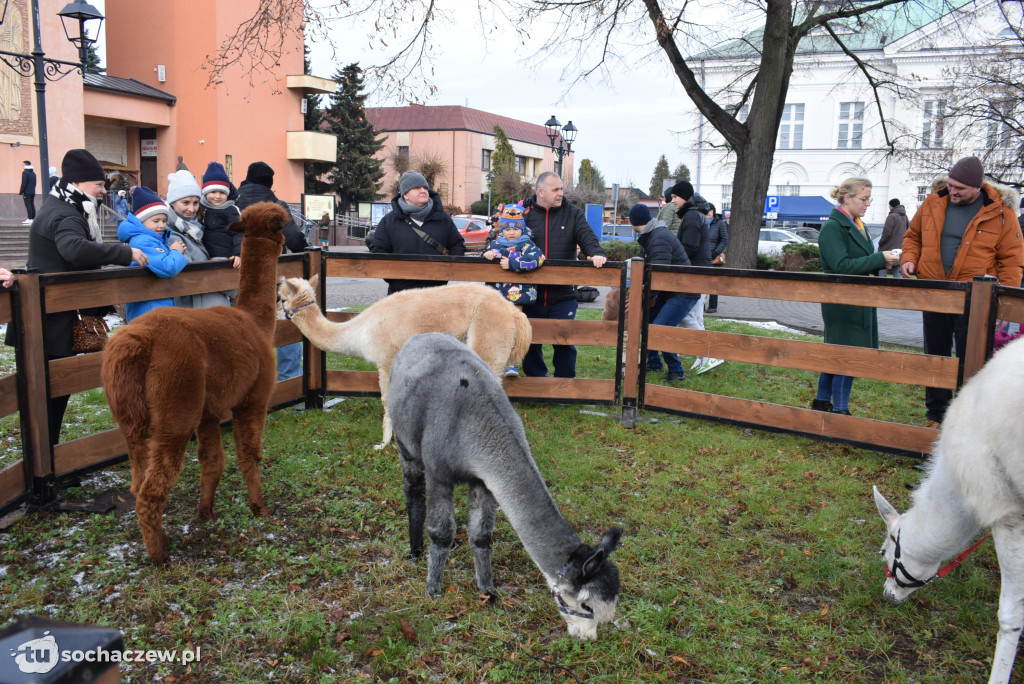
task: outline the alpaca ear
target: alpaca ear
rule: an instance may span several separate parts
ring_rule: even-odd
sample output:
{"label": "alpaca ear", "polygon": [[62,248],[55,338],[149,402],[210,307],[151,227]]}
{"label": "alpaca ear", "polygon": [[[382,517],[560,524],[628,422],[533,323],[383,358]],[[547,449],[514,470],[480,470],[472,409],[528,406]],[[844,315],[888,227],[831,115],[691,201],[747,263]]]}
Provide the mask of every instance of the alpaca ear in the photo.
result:
{"label": "alpaca ear", "polygon": [[599,546],[593,554],[583,562],[581,569],[582,581],[585,582],[589,580],[591,576],[595,573],[607,557],[607,553],[603,547]]}
{"label": "alpaca ear", "polygon": [[611,554],[617,547],[622,534],[622,529],[617,527],[608,530],[604,534],[599,545],[600,548],[604,549],[607,554]]}
{"label": "alpaca ear", "polygon": [[874,499],[879,513],[890,529],[899,521],[900,515],[896,509],[889,503],[879,491],[876,486],[873,486]]}
{"label": "alpaca ear", "polygon": [[296,291],[284,276],[280,276],[278,281],[279,285],[278,292],[284,297],[291,297],[295,295]]}
{"label": "alpaca ear", "polygon": [[313,276],[309,281],[310,287],[315,291],[319,282],[319,273]]}

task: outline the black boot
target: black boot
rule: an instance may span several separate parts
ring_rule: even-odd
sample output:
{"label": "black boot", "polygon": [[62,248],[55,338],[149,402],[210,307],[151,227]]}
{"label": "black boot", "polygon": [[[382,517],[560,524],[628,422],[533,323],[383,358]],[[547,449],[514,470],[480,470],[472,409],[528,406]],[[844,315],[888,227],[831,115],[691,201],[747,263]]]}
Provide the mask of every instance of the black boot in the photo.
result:
{"label": "black boot", "polygon": [[812,402],[811,407],[814,410],[829,412],[833,412],[833,405],[831,401],[825,400],[814,399]]}
{"label": "black boot", "polygon": [[844,410],[834,410],[833,412],[837,414],[846,415],[851,415],[851,414],[850,410],[846,409]]}

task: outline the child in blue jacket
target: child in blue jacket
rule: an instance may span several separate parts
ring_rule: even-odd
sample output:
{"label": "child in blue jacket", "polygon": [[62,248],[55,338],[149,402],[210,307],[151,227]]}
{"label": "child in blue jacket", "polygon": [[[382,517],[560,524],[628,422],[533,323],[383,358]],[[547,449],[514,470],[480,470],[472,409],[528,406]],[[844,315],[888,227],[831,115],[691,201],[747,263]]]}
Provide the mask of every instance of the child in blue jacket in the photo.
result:
{"label": "child in blue jacket", "polygon": [[[181,241],[168,242],[173,232],[166,227],[170,209],[157,194],[146,187],[136,186],[131,189],[132,211],[118,226],[117,237],[122,242],[143,251],[148,258],[147,268],[161,278],[170,278],[181,272],[188,263],[184,255],[186,247]],[[152,309],[164,306],[174,306],[173,298],[157,299],[126,304],[126,314],[128,323]],[[139,265],[133,261],[131,265]]]}
{"label": "child in blue jacket", "polygon": [[[490,261],[497,259],[503,269],[518,272],[534,270],[543,264],[545,256],[532,240],[532,235],[525,224],[522,207],[514,204],[508,204],[503,208],[501,216],[498,221],[498,236],[488,241],[482,256]],[[524,285],[508,282],[491,284],[509,301],[518,306],[533,304],[537,298],[537,288],[533,285]]]}

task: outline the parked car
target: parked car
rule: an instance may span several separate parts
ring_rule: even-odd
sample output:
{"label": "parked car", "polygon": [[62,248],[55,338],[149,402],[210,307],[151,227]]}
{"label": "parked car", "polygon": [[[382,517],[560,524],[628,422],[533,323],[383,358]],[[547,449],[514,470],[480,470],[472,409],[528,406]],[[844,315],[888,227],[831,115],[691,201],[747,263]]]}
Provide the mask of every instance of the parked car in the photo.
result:
{"label": "parked car", "polygon": [[606,240],[613,239],[625,241],[635,240],[636,234],[631,225],[627,224],[620,224],[604,223],[602,226],[602,232],[601,239]]}
{"label": "parked car", "polygon": [[787,244],[800,243],[806,243],[809,241],[788,230],[763,228],[760,230],[758,246],[758,253],[779,257],[782,255],[782,247]]}
{"label": "parked car", "polygon": [[489,229],[483,220],[470,217],[458,216],[453,216],[452,219],[460,233],[463,236],[467,249],[482,249],[485,245],[489,237]]}
{"label": "parked car", "polygon": [[805,226],[803,227],[791,229],[791,231],[798,236],[803,238],[809,242],[817,244],[818,240],[820,229],[816,227]]}

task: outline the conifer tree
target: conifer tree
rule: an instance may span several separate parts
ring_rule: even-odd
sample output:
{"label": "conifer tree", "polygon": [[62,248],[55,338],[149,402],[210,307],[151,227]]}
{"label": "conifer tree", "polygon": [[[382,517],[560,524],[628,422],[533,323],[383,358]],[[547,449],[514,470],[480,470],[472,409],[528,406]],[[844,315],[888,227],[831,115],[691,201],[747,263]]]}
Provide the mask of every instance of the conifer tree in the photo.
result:
{"label": "conifer tree", "polygon": [[376,131],[366,117],[364,109],[363,79],[362,70],[356,62],[338,71],[333,78],[339,84],[339,90],[330,96],[331,105],[325,113],[329,132],[338,136],[337,160],[328,174],[328,189],[339,197],[339,211],[345,211],[351,202],[376,199],[383,172],[381,160],[373,155],[384,147],[383,140],[378,139]]}
{"label": "conifer tree", "polygon": [[577,187],[594,190],[604,193],[606,186],[603,176],[596,166],[594,166],[590,159],[583,159],[580,163],[579,170],[577,176]]}
{"label": "conifer tree", "polygon": [[690,172],[688,168],[685,164],[680,163],[676,168],[671,177],[677,182],[682,181],[690,181]]}
{"label": "conifer tree", "polygon": [[515,167],[515,152],[506,134],[500,125],[495,124],[493,131],[495,139],[495,148],[492,153],[491,160],[492,172],[496,175],[501,175],[503,172],[514,171]]}
{"label": "conifer tree", "polygon": [[649,191],[649,196],[653,198],[662,196],[662,189],[663,181],[669,178],[670,169],[667,160],[662,154],[656,165],[651,179]]}

